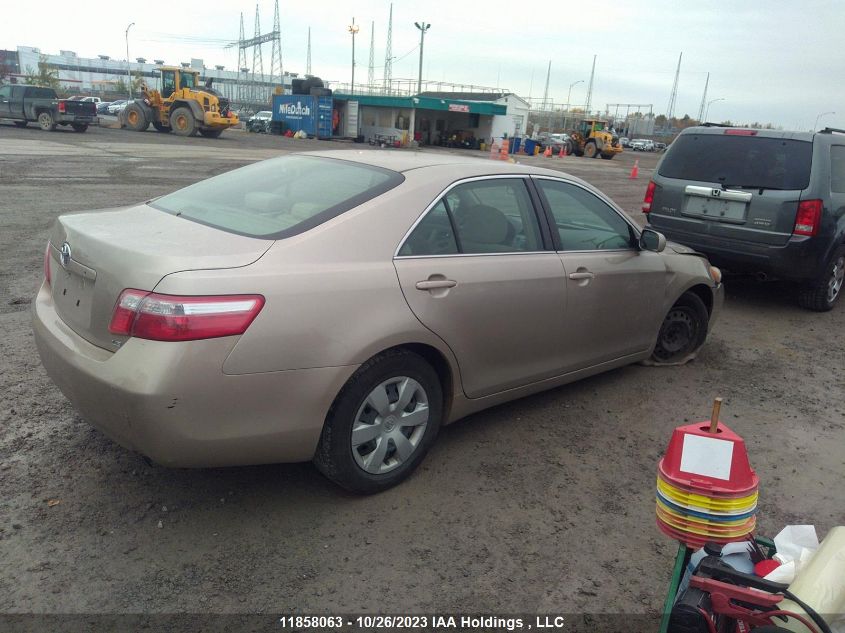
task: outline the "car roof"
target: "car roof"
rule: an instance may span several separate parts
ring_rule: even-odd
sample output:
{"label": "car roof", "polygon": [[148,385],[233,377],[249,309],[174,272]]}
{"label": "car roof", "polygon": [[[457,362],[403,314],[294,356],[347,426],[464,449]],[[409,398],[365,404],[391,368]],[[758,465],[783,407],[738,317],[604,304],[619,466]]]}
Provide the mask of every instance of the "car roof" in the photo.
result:
{"label": "car roof", "polygon": [[339,150],[308,152],[307,155],[352,161],[384,168],[402,173],[412,170],[443,166],[460,167],[462,172],[476,172],[480,175],[493,174],[526,174],[549,175],[577,180],[573,177],[560,171],[489,159],[434,151],[421,152],[395,151],[380,149],[366,150]]}

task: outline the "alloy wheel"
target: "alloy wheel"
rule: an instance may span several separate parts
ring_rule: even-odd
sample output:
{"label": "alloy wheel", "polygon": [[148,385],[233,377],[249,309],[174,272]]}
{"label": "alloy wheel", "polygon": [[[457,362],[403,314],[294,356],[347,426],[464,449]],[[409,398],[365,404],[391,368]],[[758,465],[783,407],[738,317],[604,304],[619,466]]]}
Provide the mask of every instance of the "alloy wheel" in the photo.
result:
{"label": "alloy wheel", "polygon": [[843,279],[845,279],[845,255],[844,255],[837,258],[834,262],[830,278],[828,284],[828,289],[827,298],[829,303],[833,303],[837,298],[843,286]]}

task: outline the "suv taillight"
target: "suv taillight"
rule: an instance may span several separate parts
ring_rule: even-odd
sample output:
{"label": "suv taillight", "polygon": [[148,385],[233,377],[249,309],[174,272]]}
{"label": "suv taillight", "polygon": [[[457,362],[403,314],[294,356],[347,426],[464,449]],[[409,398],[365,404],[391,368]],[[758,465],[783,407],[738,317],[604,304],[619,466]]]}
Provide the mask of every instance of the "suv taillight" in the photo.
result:
{"label": "suv taillight", "polygon": [[184,341],[213,338],[243,334],[262,309],[266,299],[260,295],[178,296],[154,293],[133,289],[125,289],[117,301],[109,327],[110,333],[152,340],[167,341]]}
{"label": "suv taillight", "polygon": [[650,213],[654,197],[656,186],[655,181],[650,181],[647,187],[642,205],[642,211],[646,214]]}
{"label": "suv taillight", "polygon": [[66,103],[63,101],[59,101],[58,104],[58,110],[61,114],[66,112]]}
{"label": "suv taillight", "polygon": [[795,235],[814,236],[818,234],[823,205],[823,201],[819,199],[802,201],[798,205],[793,233]]}
{"label": "suv taillight", "polygon": [[49,240],[47,246],[45,250],[43,266],[44,266],[44,275],[47,285],[51,285],[51,275],[50,258],[51,254],[50,250],[51,248]]}

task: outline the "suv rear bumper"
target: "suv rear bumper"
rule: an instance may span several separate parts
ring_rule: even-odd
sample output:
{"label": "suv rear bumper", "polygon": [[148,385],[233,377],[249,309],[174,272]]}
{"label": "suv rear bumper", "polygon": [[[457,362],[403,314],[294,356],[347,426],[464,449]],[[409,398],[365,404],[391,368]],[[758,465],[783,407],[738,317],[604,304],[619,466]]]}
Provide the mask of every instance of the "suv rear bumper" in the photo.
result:
{"label": "suv rear bumper", "polygon": [[792,281],[805,281],[817,278],[823,271],[828,255],[826,245],[816,239],[805,236],[793,236],[783,245],[774,245],[757,243],[685,232],[651,224],[651,218],[646,226],[662,233],[670,240],[680,243],[706,255],[712,264],[731,272],[746,273],[764,273],[770,276]]}

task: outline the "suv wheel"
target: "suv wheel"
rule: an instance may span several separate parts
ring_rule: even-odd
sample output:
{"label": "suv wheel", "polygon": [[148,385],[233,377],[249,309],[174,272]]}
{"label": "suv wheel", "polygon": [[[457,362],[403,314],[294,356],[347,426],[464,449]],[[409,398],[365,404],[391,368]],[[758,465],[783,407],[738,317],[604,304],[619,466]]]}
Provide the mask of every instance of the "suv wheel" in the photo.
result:
{"label": "suv wheel", "polygon": [[802,307],[815,311],[827,311],[832,309],[841,294],[845,277],[845,246],[840,246],[837,250],[819,278],[804,287],[799,296],[799,303]]}
{"label": "suv wheel", "polygon": [[399,483],[417,467],[436,438],[441,421],[443,397],[439,379],[433,368],[420,356],[405,350],[391,350],[369,360],[353,375],[338,395],[327,417],[314,461],[318,469],[331,480],[350,491],[366,494],[379,492]]}

